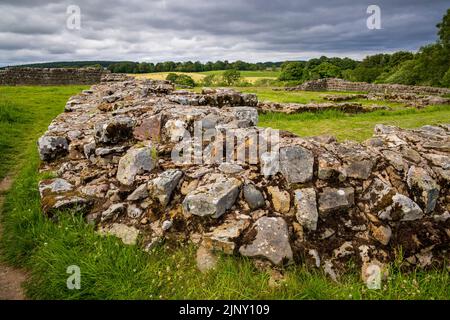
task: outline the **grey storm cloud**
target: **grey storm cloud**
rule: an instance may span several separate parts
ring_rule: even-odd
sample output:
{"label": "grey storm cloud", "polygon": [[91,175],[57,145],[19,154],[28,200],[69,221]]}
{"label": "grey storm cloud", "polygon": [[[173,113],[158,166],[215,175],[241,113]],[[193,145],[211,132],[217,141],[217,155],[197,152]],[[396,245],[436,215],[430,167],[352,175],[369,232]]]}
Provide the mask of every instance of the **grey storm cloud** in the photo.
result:
{"label": "grey storm cloud", "polygon": [[[193,60],[207,61],[220,59],[254,61],[274,61],[290,59],[306,59],[323,55],[334,56],[347,56],[359,59],[368,54],[406,50],[414,51],[426,44],[436,41],[436,26],[449,6],[448,0],[368,1],[342,0],[333,1],[311,0],[188,0],[68,0],[60,1],[38,0],[0,0],[0,65],[47,61],[80,60],[118,60],[157,61],[174,60],[178,61]],[[367,7],[376,3],[381,9],[381,30],[369,30],[366,25]],[[68,5],[78,5],[81,11],[81,30],[71,30],[66,27]]]}

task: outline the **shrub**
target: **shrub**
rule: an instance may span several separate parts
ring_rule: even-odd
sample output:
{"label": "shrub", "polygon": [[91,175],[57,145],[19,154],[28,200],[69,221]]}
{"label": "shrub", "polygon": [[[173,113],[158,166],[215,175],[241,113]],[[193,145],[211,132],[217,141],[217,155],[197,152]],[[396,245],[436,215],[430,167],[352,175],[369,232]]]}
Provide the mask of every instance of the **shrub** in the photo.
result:
{"label": "shrub", "polygon": [[192,77],[189,76],[184,74],[169,73],[166,78],[166,80],[168,80],[178,85],[186,86],[190,87],[194,87],[195,86],[195,82]]}
{"label": "shrub", "polygon": [[214,74],[210,74],[206,76],[201,80],[201,85],[207,87],[212,86],[216,86],[218,82],[218,78]]}
{"label": "shrub", "polygon": [[226,85],[230,86],[239,82],[241,75],[239,71],[237,70],[231,69],[223,72],[222,77],[223,80]]}
{"label": "shrub", "polygon": [[304,69],[303,65],[299,62],[288,62],[283,64],[280,76],[279,75],[279,80],[284,81],[292,81],[290,80],[298,81],[302,79],[304,75]]}
{"label": "shrub", "polygon": [[178,74],[174,73],[170,73],[166,76],[166,80],[170,81],[174,83],[176,83],[176,82],[178,78]]}

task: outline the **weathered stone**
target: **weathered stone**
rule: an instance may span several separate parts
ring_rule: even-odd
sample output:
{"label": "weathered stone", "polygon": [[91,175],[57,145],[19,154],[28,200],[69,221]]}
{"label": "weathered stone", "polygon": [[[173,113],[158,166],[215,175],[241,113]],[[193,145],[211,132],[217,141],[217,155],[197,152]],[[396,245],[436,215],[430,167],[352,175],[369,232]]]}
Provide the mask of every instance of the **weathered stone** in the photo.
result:
{"label": "weathered stone", "polygon": [[38,187],[41,198],[42,197],[49,193],[62,193],[71,191],[75,188],[72,184],[65,180],[60,178],[56,178],[54,179],[49,179],[40,181]]}
{"label": "weathered stone", "polygon": [[310,137],[310,139],[319,143],[324,144],[329,144],[333,143],[337,141],[335,136],[329,135],[324,134],[322,135],[321,135]]}
{"label": "weathered stone", "polygon": [[307,182],[311,180],[313,176],[313,171],[314,157],[311,151],[299,146],[292,146],[288,147],[284,147],[280,149],[280,170],[283,175],[289,183],[303,183]]}
{"label": "weathered stone", "polygon": [[102,143],[109,144],[113,144],[131,138],[134,122],[132,118],[122,116],[118,116],[106,122],[97,123],[95,126],[95,138],[97,142]]}
{"label": "weathered stone", "polygon": [[423,212],[419,206],[415,202],[409,198],[401,194],[397,194],[392,197],[393,203],[385,209],[379,212],[378,215],[381,219],[387,220],[391,220],[398,221],[396,220],[405,221],[411,221],[419,219],[423,216]]}
{"label": "weathered stone", "polygon": [[380,124],[376,124],[374,127],[374,132],[377,134],[390,134],[395,132],[399,129],[397,127],[393,126],[386,125]]}
{"label": "weathered stone", "polygon": [[166,206],[169,202],[172,194],[174,190],[183,176],[183,172],[179,170],[171,169],[163,172],[156,178],[151,181],[148,186],[149,190],[151,196],[157,199],[162,206]]}
{"label": "weathered stone", "polygon": [[132,201],[136,201],[148,197],[148,195],[147,184],[142,184],[133,191],[127,198],[127,200]]}
{"label": "weathered stone", "polygon": [[318,156],[318,178],[322,180],[326,180],[338,177],[342,170],[340,161],[336,159],[337,158],[328,153],[323,153]]}
{"label": "weathered stone", "polygon": [[90,142],[85,144],[84,143],[83,148],[84,154],[87,159],[89,159],[90,156],[95,153],[96,145],[96,143],[94,142]]}
{"label": "weathered stone", "polygon": [[100,156],[104,156],[115,153],[121,153],[125,151],[125,147],[121,146],[122,147],[116,147],[106,148],[102,147],[98,148],[95,149],[95,155]]}
{"label": "weathered stone", "polygon": [[65,210],[70,210],[73,212],[83,212],[88,211],[92,204],[92,201],[81,196],[75,195],[65,194],[67,195],[58,195],[53,197],[49,196],[44,197],[42,201],[43,201],[43,211],[47,213],[52,213],[58,210],[62,211]]}
{"label": "weathered stone", "polygon": [[227,179],[223,178],[211,184],[204,186],[202,186],[191,192],[186,196],[183,202],[183,209],[186,213],[201,216],[211,216],[214,218],[218,218],[233,206],[239,193],[240,181],[234,178]]}
{"label": "weathered stone", "polygon": [[289,238],[287,225],[284,219],[280,217],[277,218],[273,217],[263,217],[256,221],[253,227],[256,232],[255,238],[252,243],[241,246],[239,251],[242,255],[255,258],[263,258],[267,259],[276,265],[280,265],[293,259],[293,255],[291,247],[289,243]]}
{"label": "weathered stone", "polygon": [[193,191],[197,188],[199,181],[197,180],[193,180],[191,181],[185,181],[182,183],[181,190],[180,190],[182,195],[186,195]]}
{"label": "weathered stone", "polygon": [[333,212],[349,209],[350,207],[354,205],[354,189],[350,187],[337,189],[333,188],[325,187],[322,193],[319,194],[319,212],[322,214],[327,214]]}
{"label": "weathered stone", "polygon": [[72,130],[68,132],[67,131],[67,136],[70,141],[73,141],[80,138],[82,136],[82,132],[79,130]]}
{"label": "weathered stone", "polygon": [[204,245],[208,248],[214,250],[221,251],[227,254],[233,254],[236,246],[235,241],[248,226],[249,226],[250,222],[249,220],[227,220],[221,225],[216,228],[211,232],[204,235]]}
{"label": "weathered stone", "polygon": [[403,147],[401,148],[401,152],[402,154],[404,159],[417,163],[421,162],[423,160],[419,153],[413,149],[409,147]]}
{"label": "weathered stone", "polygon": [[392,204],[392,198],[397,192],[390,186],[381,180],[377,178],[372,181],[372,183],[365,194],[364,193],[363,199],[367,201],[372,212],[376,212],[380,210],[385,208],[391,204]]}
{"label": "weathered stone", "polygon": [[92,185],[87,185],[83,187],[81,187],[80,191],[83,195],[91,197],[102,198],[106,197],[106,193],[109,189],[109,185],[107,184],[100,184],[98,185],[94,184]]}
{"label": "weathered stone", "polygon": [[289,212],[290,208],[290,196],[288,192],[284,190],[280,190],[277,186],[269,186],[267,189],[272,198],[272,203],[276,212],[285,213]]}
{"label": "weathered stone", "polygon": [[440,186],[436,182],[427,172],[427,171],[420,167],[412,166],[409,170],[407,176],[407,183],[414,197],[414,200],[421,205],[425,213],[429,213],[433,211],[435,207],[437,199],[438,199],[440,190]]}
{"label": "weathered stone", "polygon": [[83,197],[79,192],[74,190],[75,187],[66,180],[59,178],[49,179],[39,182],[39,189],[41,200],[42,208],[45,213],[50,214],[58,210],[71,210],[75,212],[85,212],[91,207],[92,201],[88,198]]}
{"label": "weathered stone", "polygon": [[112,204],[108,209],[101,213],[101,220],[104,221],[111,220],[115,220],[119,215],[124,213],[126,209],[126,204],[124,203],[115,203],[117,204]]}
{"label": "weathered stone", "polygon": [[64,156],[68,153],[69,147],[67,139],[65,137],[44,135],[44,136],[40,137],[38,141],[38,149],[41,160],[46,161],[50,161],[62,156]]}
{"label": "weathered stone", "polygon": [[392,233],[391,229],[388,225],[386,226],[381,225],[379,226],[372,225],[371,228],[371,233],[374,238],[381,243],[381,244],[386,245],[388,244],[392,235]]}
{"label": "weathered stone", "polygon": [[218,168],[219,168],[220,171],[226,174],[233,174],[241,172],[244,170],[240,165],[232,163],[221,163]]}
{"label": "weathered stone", "polygon": [[156,164],[156,160],[153,156],[151,147],[142,147],[140,148],[130,149],[120,160],[118,166],[117,174],[117,178],[122,184],[127,185],[131,185],[134,183],[136,175],[141,174],[145,172],[149,172],[155,168]]}
{"label": "weathered stone", "polygon": [[124,244],[129,245],[134,245],[137,243],[137,239],[139,235],[139,230],[131,226],[128,226],[124,224],[118,223],[114,223],[109,227],[103,228],[99,230],[101,234],[106,235],[112,235],[121,239]]}
{"label": "weathered stone", "polygon": [[316,200],[316,193],[314,188],[305,188],[301,189],[294,190],[295,196],[296,212],[296,216],[297,220],[303,227],[313,231],[315,231],[317,227],[318,217],[317,207]]}
{"label": "weathered stone", "polygon": [[141,123],[134,128],[133,135],[135,139],[143,141],[146,140],[159,141],[161,133],[161,115],[160,114],[145,118],[141,122]]}
{"label": "weathered stone", "polygon": [[262,193],[252,184],[246,184],[243,188],[243,193],[245,201],[248,203],[249,207],[253,210],[255,210],[264,206],[265,206],[265,199]]}
{"label": "weathered stone", "polygon": [[433,165],[440,167],[443,169],[450,169],[450,156],[448,156],[437,154],[425,154],[424,157],[428,159],[432,162]]}
{"label": "weathered stone", "polygon": [[384,152],[383,150],[383,154],[388,161],[395,169],[399,171],[403,171],[407,170],[408,167],[401,154],[401,153],[394,151],[389,150],[385,150]]}
{"label": "weathered stone", "polygon": [[110,94],[112,95],[104,96],[102,99],[104,102],[111,103],[115,102],[123,97],[119,94]]}
{"label": "weathered stone", "polygon": [[234,107],[231,109],[236,118],[240,120],[247,120],[251,126],[256,126],[258,123],[258,114],[257,109],[250,107]]}
{"label": "weathered stone", "polygon": [[359,160],[355,161],[352,161],[348,164],[345,167],[345,172],[347,177],[358,179],[364,179],[362,180],[368,179],[372,171],[373,164],[373,160],[363,160],[357,161]]}
{"label": "weathered stone", "polygon": [[354,249],[352,244],[350,241],[346,241],[343,243],[337,248],[333,250],[333,255],[335,259],[345,258],[346,257],[350,256],[354,253]]}
{"label": "weathered stone", "polygon": [[172,227],[173,223],[173,222],[169,220],[165,220],[165,222],[164,220],[161,227],[163,231],[167,231],[168,230]]}

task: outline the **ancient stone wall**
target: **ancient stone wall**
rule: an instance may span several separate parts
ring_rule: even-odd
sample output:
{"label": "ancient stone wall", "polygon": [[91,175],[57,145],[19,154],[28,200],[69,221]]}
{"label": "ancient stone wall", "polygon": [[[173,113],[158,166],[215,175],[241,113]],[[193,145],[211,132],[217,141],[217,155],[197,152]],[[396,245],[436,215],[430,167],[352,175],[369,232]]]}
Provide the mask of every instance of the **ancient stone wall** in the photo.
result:
{"label": "ancient stone wall", "polygon": [[[427,267],[441,264],[449,258],[450,230],[450,125],[427,126],[414,130],[403,130],[396,127],[376,125],[374,137],[362,143],[347,141],[340,143],[330,136],[303,138],[287,132],[258,127],[257,98],[251,94],[241,94],[232,90],[206,90],[200,94],[174,90],[172,83],[161,81],[142,81],[133,79],[120,82],[104,82],[71,98],[67,103],[64,113],[58,116],[37,143],[43,170],[55,172],[57,177],[39,182],[43,210],[50,218],[69,208],[85,215],[87,220],[96,224],[99,233],[119,237],[125,244],[136,244],[148,252],[163,242],[178,244],[189,241],[200,245],[198,257],[199,268],[203,270],[202,256],[216,251],[250,257],[259,263],[279,266],[291,263],[305,263],[323,270],[333,278],[337,278],[351,260],[361,266],[363,278],[368,276],[366,270],[381,269],[389,263],[400,258],[397,250],[402,247],[404,266]],[[251,158],[252,150],[258,150],[257,157]],[[262,148],[269,140],[273,142],[269,148]],[[250,155],[241,160],[237,154]]]}
{"label": "ancient stone wall", "polygon": [[109,71],[102,70],[94,68],[9,68],[4,70],[0,70],[0,85],[70,85],[85,84],[89,85],[99,83],[103,75],[109,73]]}
{"label": "ancient stone wall", "polygon": [[377,84],[361,82],[352,82],[334,78],[326,78],[324,79],[308,81],[296,87],[287,88],[286,90],[324,91],[337,91],[360,92],[387,93],[404,93],[427,94],[433,94],[437,95],[450,94],[450,88],[444,88],[421,86],[412,86],[396,84]]}

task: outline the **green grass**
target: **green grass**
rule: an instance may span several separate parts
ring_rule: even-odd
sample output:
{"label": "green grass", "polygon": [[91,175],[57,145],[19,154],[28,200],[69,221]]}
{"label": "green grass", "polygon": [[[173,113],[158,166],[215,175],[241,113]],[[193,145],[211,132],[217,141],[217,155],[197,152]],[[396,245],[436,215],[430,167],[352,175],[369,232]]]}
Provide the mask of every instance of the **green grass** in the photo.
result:
{"label": "green grass", "polygon": [[[260,126],[290,131],[302,136],[311,136],[325,134],[335,135],[341,141],[347,139],[361,141],[370,138],[373,134],[373,129],[376,124],[394,125],[405,128],[416,128],[427,124],[432,125],[450,122],[450,105],[430,106],[423,109],[407,108],[402,104],[398,103],[383,101],[368,101],[359,99],[355,99],[350,102],[358,102],[364,105],[378,104],[388,106],[392,110],[381,110],[369,113],[359,114],[347,114],[337,111],[328,111],[316,113],[304,113],[288,115],[280,113],[270,113],[260,115]],[[333,94],[342,95],[349,94],[349,92],[321,92],[299,91],[275,91],[270,88],[262,87],[249,87],[247,88],[235,88],[236,90],[249,93],[257,93],[259,101],[270,101],[284,103],[328,102],[322,97],[327,94]]]}
{"label": "green grass", "polygon": [[35,144],[37,135],[43,132],[53,118],[62,111],[65,104],[69,97],[86,87],[74,86],[68,87],[64,86],[48,87],[10,87],[0,86],[0,152],[1,156],[0,167],[0,180],[10,171],[13,170],[26,158],[23,149],[24,145]]}
{"label": "green grass", "polygon": [[270,127],[282,130],[287,130],[302,136],[311,136],[325,134],[334,135],[337,139],[341,141],[346,139],[359,141],[363,141],[369,138],[373,135],[374,126],[377,124],[393,125],[404,128],[416,128],[425,125],[434,125],[442,123],[448,123],[450,120],[450,105],[442,105],[440,106],[431,106],[420,110],[410,108],[401,110],[387,111],[377,111],[369,113],[359,114],[347,114],[337,111],[327,111],[319,113],[304,113],[288,115],[279,113],[269,113],[261,115],[259,125],[265,127]]}
{"label": "green grass", "polygon": [[[1,117],[7,119],[11,129],[25,128],[17,132],[20,137],[20,159],[28,159],[18,162],[19,169],[12,189],[7,193],[2,218],[4,232],[0,243],[3,254],[2,258],[11,264],[28,269],[30,276],[26,284],[26,294],[33,299],[450,299],[449,272],[443,269],[405,274],[399,268],[399,264],[392,264],[390,275],[382,290],[367,290],[359,278],[359,271],[353,268],[337,283],[332,281],[321,272],[300,266],[292,266],[285,269],[286,281],[279,287],[273,288],[268,285],[269,277],[267,273],[256,270],[248,259],[236,257],[221,256],[216,270],[206,274],[199,273],[195,265],[195,247],[188,245],[173,250],[162,246],[150,255],[133,246],[125,246],[115,237],[101,237],[94,232],[93,226],[86,224],[81,217],[67,212],[60,213],[58,222],[53,222],[43,216],[40,207],[37,183],[41,177],[38,171],[39,161],[34,142],[45,130],[51,119],[62,110],[65,100],[81,87],[41,88],[21,87],[17,88],[0,88],[3,92],[0,101],[7,101],[7,111]],[[66,288],[67,268],[72,265],[80,266],[81,273],[81,290],[70,290]],[[14,122],[18,114],[28,115],[26,120]],[[34,102],[28,106],[28,100]]]}

